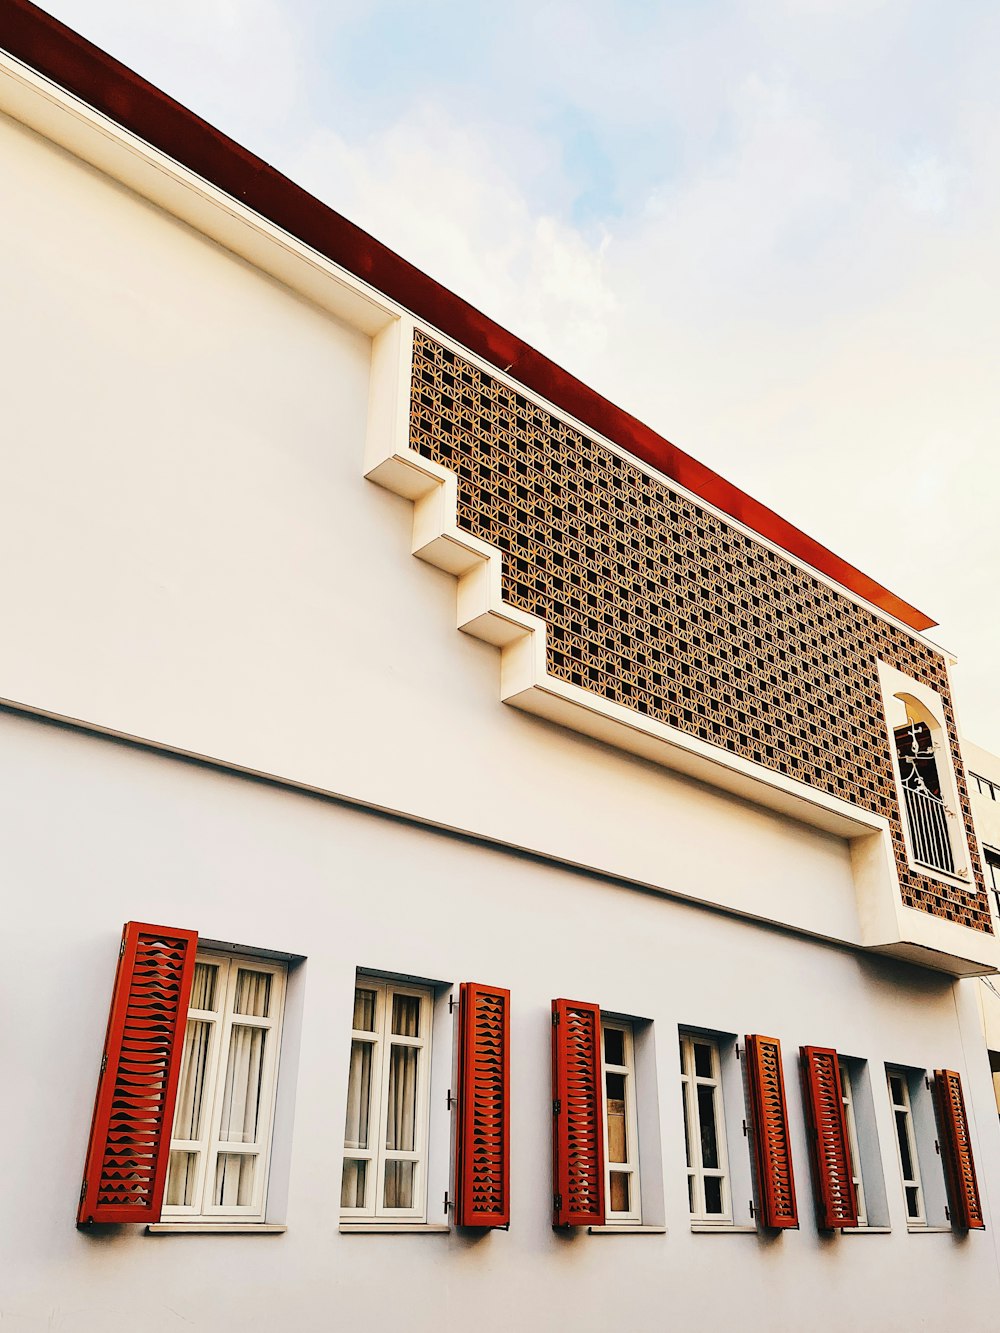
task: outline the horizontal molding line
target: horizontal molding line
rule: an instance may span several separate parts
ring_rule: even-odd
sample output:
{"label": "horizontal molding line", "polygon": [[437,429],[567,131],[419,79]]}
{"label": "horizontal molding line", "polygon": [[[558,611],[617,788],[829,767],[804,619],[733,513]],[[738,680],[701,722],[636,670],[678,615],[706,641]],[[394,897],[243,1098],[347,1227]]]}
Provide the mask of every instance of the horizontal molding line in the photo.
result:
{"label": "horizontal molding line", "polygon": [[218,772],[246,781],[255,782],[386,819],[511,856],[521,857],[605,883],[677,902],[685,906],[798,938],[805,938],[849,954],[865,954],[870,951],[860,944],[745,912],[686,893],[559,856],[536,847],[515,843],[432,819],[427,816],[326,789],[278,775],[80,719],[7,698],[0,698],[0,713],[72,731],[93,738]]}

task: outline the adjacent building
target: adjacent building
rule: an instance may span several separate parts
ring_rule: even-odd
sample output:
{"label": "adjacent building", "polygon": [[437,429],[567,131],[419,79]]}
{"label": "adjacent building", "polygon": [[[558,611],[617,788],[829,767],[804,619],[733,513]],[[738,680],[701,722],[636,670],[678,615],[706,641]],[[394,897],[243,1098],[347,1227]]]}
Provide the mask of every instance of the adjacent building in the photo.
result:
{"label": "adjacent building", "polygon": [[988,833],[977,839],[952,704],[949,656],[926,635],[930,619],[718,477],[25,0],[0,8],[0,153],[5,177],[0,782],[8,928],[0,1306],[11,1329],[321,1328],[535,1330],[731,1326],[770,1330],[995,1328],[1000,1292],[992,1202],[1000,1197],[1000,1136],[976,993],[999,965]]}

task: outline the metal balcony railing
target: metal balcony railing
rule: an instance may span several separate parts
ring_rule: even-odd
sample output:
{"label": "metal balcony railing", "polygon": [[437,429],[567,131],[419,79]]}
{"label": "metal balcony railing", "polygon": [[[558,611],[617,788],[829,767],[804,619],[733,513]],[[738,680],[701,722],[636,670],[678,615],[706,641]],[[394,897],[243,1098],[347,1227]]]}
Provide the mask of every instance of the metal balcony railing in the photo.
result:
{"label": "metal balcony railing", "polygon": [[906,811],[915,859],[925,866],[951,874],[955,874],[955,866],[947,820],[947,813],[944,801],[925,786],[918,774],[914,770],[903,782]]}

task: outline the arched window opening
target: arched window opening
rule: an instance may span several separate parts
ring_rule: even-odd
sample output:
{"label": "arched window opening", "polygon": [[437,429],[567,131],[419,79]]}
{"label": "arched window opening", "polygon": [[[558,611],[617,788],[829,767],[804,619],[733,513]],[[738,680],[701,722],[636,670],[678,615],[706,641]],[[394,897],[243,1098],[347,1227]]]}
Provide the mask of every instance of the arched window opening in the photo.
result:
{"label": "arched window opening", "polygon": [[917,700],[901,692],[893,697],[902,707],[891,721],[897,761],[914,856],[917,861],[931,868],[951,874],[955,873],[955,861],[948,825],[948,810],[944,797],[935,744],[935,733],[940,729],[938,723]]}

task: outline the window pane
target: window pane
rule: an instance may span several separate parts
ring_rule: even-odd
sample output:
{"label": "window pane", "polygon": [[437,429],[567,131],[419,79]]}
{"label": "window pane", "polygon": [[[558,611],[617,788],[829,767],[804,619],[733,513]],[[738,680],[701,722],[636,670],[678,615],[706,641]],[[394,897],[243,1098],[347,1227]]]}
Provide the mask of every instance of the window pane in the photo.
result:
{"label": "window pane", "polygon": [[411,1151],[414,1147],[416,1110],[417,1075],[419,1048],[392,1045],[390,1057],[389,1082],[386,1133],[386,1148]]}
{"label": "window pane", "polygon": [[375,1028],[376,992],[359,988],[355,992],[353,1023],[353,1030],[373,1032]]}
{"label": "window pane", "polygon": [[706,1207],[706,1214],[723,1214],[722,1195],[722,1182],[721,1177],[707,1176],[704,1180]]}
{"label": "window pane", "polygon": [[270,973],[253,971],[241,968],[238,973],[234,1007],[234,1013],[264,1018],[269,1016],[271,984],[272,978]]}
{"label": "window pane", "polygon": [[218,967],[214,964],[202,962],[196,962],[189,1007],[195,1009],[207,1011],[214,1011],[217,1005],[215,1000],[218,974]]}
{"label": "window pane", "polygon": [[901,1077],[897,1075],[890,1075],[889,1079],[891,1098],[894,1103],[898,1105],[904,1104],[905,1100],[903,1088],[903,1081]]}
{"label": "window pane", "polygon": [[199,1140],[202,1135],[202,1121],[208,1077],[208,1058],[213,1023],[189,1019],[186,1026],[185,1038],[172,1138],[186,1140]]}
{"label": "window pane", "polygon": [[345,1148],[368,1148],[373,1043],[355,1040],[352,1043],[345,1134]]}
{"label": "window pane", "polygon": [[607,1028],[604,1032],[605,1062],[609,1064],[623,1066],[625,1062],[624,1045],[624,1032],[620,1030]]}
{"label": "window pane", "polygon": [[165,1203],[169,1206],[192,1206],[195,1200],[198,1154],[185,1152],[170,1152],[169,1169],[165,1194]]}
{"label": "window pane", "polygon": [[695,1196],[695,1178],[693,1175],[688,1177],[689,1209],[692,1214],[696,1211]]}
{"label": "window pane", "polygon": [[253,1189],[257,1158],[255,1154],[234,1154],[220,1153],[217,1159],[214,1198],[215,1205],[230,1207],[251,1205],[253,1201]]}
{"label": "window pane", "polygon": [[419,1020],[421,1003],[419,997],[395,994],[393,998],[392,1015],[392,1034],[414,1037],[419,1036]]}
{"label": "window pane", "polygon": [[694,1042],[695,1073],[699,1077],[711,1078],[713,1074],[712,1067],[712,1050],[711,1046],[701,1042]]}
{"label": "window pane", "polygon": [[702,1085],[697,1088],[702,1160],[702,1167],[709,1169],[719,1168],[718,1145],[715,1111],[715,1088]]}
{"label": "window pane", "polygon": [[415,1162],[405,1161],[389,1161],[385,1165],[384,1207],[389,1208],[412,1208],[415,1166]]}
{"label": "window pane", "polygon": [[268,1030],[234,1025],[231,1031],[230,1044],[220,1118],[219,1137],[221,1141],[251,1143],[256,1142],[261,1113],[261,1080]]}
{"label": "window pane", "polygon": [[907,1112],[898,1110],[895,1113],[897,1137],[899,1148],[902,1174],[904,1179],[911,1180],[915,1178],[910,1150],[909,1137],[907,1131]]}
{"label": "window pane", "polygon": [[918,1218],[920,1215],[919,1192],[918,1187],[910,1186],[905,1188],[907,1211],[908,1218]]}
{"label": "window pane", "polygon": [[610,1172],[610,1211],[615,1212],[628,1212],[630,1208],[630,1173],[618,1172]]}
{"label": "window pane", "polygon": [[628,1161],[626,1134],[625,1091],[625,1075],[609,1073],[606,1076],[606,1108],[608,1131],[608,1160],[614,1163],[623,1163]]}
{"label": "window pane", "polygon": [[342,1208],[363,1208],[365,1204],[367,1162],[363,1160],[357,1160],[345,1159],[343,1166],[341,1203]]}
{"label": "window pane", "polygon": [[684,1126],[686,1157],[686,1163],[689,1168],[693,1166],[691,1154],[691,1147],[689,1125],[689,1113],[690,1085],[686,1082],[682,1087],[683,1117]]}

